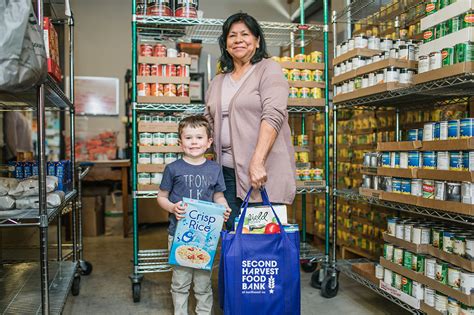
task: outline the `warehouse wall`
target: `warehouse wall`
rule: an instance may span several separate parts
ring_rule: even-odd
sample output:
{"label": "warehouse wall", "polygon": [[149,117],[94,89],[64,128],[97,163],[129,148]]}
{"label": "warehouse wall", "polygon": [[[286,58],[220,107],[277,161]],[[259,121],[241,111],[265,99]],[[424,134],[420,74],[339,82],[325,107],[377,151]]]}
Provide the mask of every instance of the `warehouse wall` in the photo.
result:
{"label": "warehouse wall", "polygon": [[[75,16],[76,26],[75,36],[76,76],[92,76],[115,77],[120,79],[120,117],[78,117],[77,124],[77,131],[85,130],[89,133],[94,134],[105,130],[120,131],[118,142],[122,148],[125,142],[124,128],[120,118],[124,115],[124,76],[126,69],[130,67],[131,53],[131,0],[81,0],[72,2],[72,8]],[[268,0],[262,1],[238,0],[200,0],[200,9],[204,11],[204,17],[213,18],[225,18],[229,15],[241,10],[251,14],[260,20],[273,21],[289,21],[284,14],[286,9],[286,0]],[[204,71],[208,53],[218,57],[219,51],[217,45],[210,45],[202,48],[200,68]],[[215,65],[215,57],[211,61]],[[272,50],[273,54],[279,51]]]}

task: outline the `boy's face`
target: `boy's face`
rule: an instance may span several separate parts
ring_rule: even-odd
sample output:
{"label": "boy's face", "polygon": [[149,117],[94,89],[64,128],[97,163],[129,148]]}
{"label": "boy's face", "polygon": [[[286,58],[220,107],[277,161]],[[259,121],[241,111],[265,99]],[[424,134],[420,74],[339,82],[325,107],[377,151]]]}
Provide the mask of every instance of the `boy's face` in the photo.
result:
{"label": "boy's face", "polygon": [[187,156],[195,158],[203,156],[207,149],[211,146],[212,142],[212,138],[208,138],[207,133],[205,127],[191,128],[193,127],[184,127],[181,134],[180,143],[182,149],[183,149],[185,156]]}

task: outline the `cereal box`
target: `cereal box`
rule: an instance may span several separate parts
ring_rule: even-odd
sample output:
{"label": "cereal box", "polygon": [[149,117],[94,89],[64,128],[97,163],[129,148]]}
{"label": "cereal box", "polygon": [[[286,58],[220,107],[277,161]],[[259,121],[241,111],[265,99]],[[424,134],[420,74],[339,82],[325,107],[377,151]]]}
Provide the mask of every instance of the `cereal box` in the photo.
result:
{"label": "cereal box", "polygon": [[187,204],[185,217],[179,221],[177,227],[173,242],[169,256],[169,264],[184,266],[199,269],[211,270],[216,250],[224,220],[223,215],[225,211],[225,206],[209,202],[191,199],[187,198],[183,198],[183,202]]}
{"label": "cereal box", "polygon": [[[259,234],[264,233],[266,226],[270,223],[278,223],[275,217],[273,214],[272,209],[268,206],[256,206],[254,207],[248,207],[244,221],[244,231],[247,233],[252,233]],[[278,216],[278,217],[283,225],[287,225],[287,209],[285,205],[273,205],[273,208]],[[236,218],[234,223],[235,230],[237,227],[240,216]],[[241,213],[243,210],[241,208]]]}

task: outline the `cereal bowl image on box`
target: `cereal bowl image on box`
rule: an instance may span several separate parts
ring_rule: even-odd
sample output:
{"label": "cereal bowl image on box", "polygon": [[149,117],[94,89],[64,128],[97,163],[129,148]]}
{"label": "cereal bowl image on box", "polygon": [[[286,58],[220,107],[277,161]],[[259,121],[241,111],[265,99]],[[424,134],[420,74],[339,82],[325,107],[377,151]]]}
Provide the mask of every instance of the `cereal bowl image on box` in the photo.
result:
{"label": "cereal bowl image on box", "polygon": [[169,264],[184,266],[199,269],[211,270],[224,220],[223,215],[225,211],[225,206],[209,202],[185,198],[183,198],[183,202],[187,204],[185,217],[179,221],[177,227],[173,242],[169,256]]}

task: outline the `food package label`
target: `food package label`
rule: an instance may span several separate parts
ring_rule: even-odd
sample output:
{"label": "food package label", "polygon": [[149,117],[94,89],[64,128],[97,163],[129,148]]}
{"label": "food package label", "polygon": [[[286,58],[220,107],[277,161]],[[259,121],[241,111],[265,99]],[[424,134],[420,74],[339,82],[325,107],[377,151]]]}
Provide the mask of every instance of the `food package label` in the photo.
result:
{"label": "food package label", "polygon": [[[244,230],[245,233],[251,233],[260,234],[265,232],[266,226],[270,223],[278,223],[274,215],[270,206],[256,206],[254,207],[248,207],[244,221],[244,228],[248,230]],[[278,217],[283,225],[287,225],[287,209],[286,205],[273,205],[273,208],[278,216]],[[235,229],[237,228],[239,217],[237,217],[234,225]],[[243,210],[241,208],[241,213]]]}
{"label": "food package label", "polygon": [[223,216],[225,211],[225,206],[209,202],[186,198],[183,198],[183,202],[187,205],[185,217],[179,221],[177,227],[169,256],[169,264],[184,266],[198,269],[211,270],[224,220]]}

